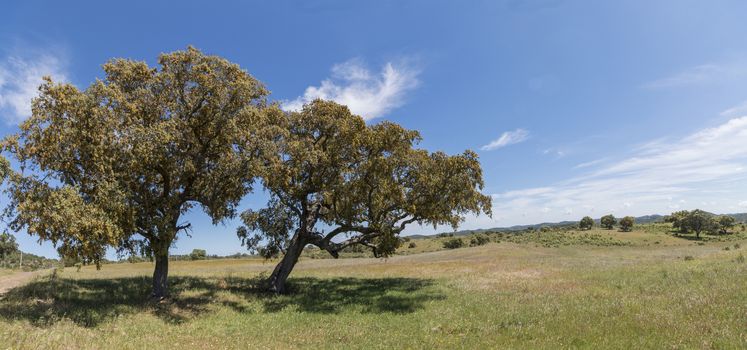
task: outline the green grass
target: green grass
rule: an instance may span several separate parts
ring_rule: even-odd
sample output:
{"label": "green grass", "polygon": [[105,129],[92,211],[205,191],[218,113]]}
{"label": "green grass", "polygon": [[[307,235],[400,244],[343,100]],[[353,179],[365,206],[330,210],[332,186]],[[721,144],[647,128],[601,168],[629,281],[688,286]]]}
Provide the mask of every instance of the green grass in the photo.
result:
{"label": "green grass", "polygon": [[156,344],[169,348],[614,348],[747,348],[747,266],[743,241],[707,242],[702,245],[658,231],[619,232],[596,230],[566,235],[604,235],[602,241],[629,242],[622,245],[596,244],[599,239],[561,238],[562,244],[546,246],[538,240],[492,242],[480,247],[440,250],[440,239],[415,241],[418,249],[432,249],[440,251],[397,256],[387,259],[303,259],[291,277],[292,294],[281,296],[266,294],[256,287],[273,265],[261,260],[227,260],[172,263],[171,300],[164,303],[147,303],[151,263],[106,265],[99,271],[85,266],[81,272],[68,268],[53,277],[44,277],[9,292],[0,303],[0,348],[145,348]]}

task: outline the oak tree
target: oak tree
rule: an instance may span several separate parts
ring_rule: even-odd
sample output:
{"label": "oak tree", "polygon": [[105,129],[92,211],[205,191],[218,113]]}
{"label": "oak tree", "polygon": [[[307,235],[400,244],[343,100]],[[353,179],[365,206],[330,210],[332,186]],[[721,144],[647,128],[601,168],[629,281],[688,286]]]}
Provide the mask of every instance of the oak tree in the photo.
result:
{"label": "oak tree", "polygon": [[32,115],[20,125],[20,131],[4,141],[4,149],[20,163],[20,170],[10,176],[9,186],[11,227],[53,242],[63,256],[75,256],[86,262],[98,263],[104,256],[106,247],[115,247],[120,254],[131,253],[152,256],[155,261],[152,296],[160,299],[167,295],[168,258],[170,249],[180,233],[188,232],[191,224],[181,221],[183,213],[198,205],[216,223],[234,215],[240,199],[250,192],[255,178],[264,167],[261,157],[275,132],[269,129],[265,112],[267,91],[262,84],[237,65],[217,56],[210,56],[190,47],[186,50],[159,55],[157,68],[151,68],[144,62],[116,58],[103,65],[105,76],[82,91],[72,84],[58,84],[47,77],[32,104]]}
{"label": "oak tree", "polygon": [[720,234],[726,234],[736,225],[736,221],[734,217],[726,215],[722,215],[717,218],[717,223],[718,229]]}
{"label": "oak tree", "polygon": [[695,210],[688,212],[683,223],[679,224],[685,228],[686,232],[692,231],[696,233],[696,237],[700,239],[700,234],[703,232],[712,232],[716,231],[717,222],[714,219],[714,215],[705,211],[699,209],[695,209]]}
{"label": "oak tree", "polygon": [[620,230],[624,232],[628,232],[632,231],[632,229],[635,223],[635,218],[631,216],[624,216],[620,221]]}
{"label": "oak tree", "polygon": [[600,220],[600,224],[603,228],[608,229],[612,229],[617,222],[615,218],[612,214],[607,214],[609,215],[602,216]]}
{"label": "oak tree", "polygon": [[579,223],[579,228],[582,230],[589,230],[593,228],[594,222],[592,218],[588,216],[584,216]]}
{"label": "oak tree", "polygon": [[7,232],[2,232],[4,233],[0,233],[0,260],[13,253],[18,251],[18,244],[17,244],[14,236]]}
{"label": "oak tree", "polygon": [[237,233],[247,247],[267,257],[283,256],[268,280],[269,289],[278,293],[286,292],[286,281],[303,250],[309,244],[326,251],[336,258],[342,249],[356,245],[368,246],[378,258],[393,253],[400,243],[399,235],[408,224],[449,225],[456,228],[466,214],[490,213],[491,202],[489,197],[479,192],[483,185],[481,168],[476,154],[470,150],[452,157],[441,152],[430,153],[414,147],[420,139],[419,133],[390,122],[367,125],[361,117],[351,114],[347,107],[329,101],[315,100],[298,112],[274,112],[282,117],[285,132],[278,140],[279,156],[271,166],[263,183],[271,196],[266,207],[259,210],[248,210],[241,215],[244,224]]}

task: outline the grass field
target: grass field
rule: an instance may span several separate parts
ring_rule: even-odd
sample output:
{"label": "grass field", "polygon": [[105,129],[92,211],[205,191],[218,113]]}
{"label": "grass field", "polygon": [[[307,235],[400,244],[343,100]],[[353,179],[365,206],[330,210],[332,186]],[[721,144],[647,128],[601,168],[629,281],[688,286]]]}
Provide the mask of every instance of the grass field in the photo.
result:
{"label": "grass field", "polygon": [[260,260],[225,260],[171,263],[171,301],[156,304],[146,302],[152,265],[148,263],[106,265],[99,271],[86,266],[79,272],[69,268],[10,291],[0,302],[0,348],[144,348],[156,345],[167,348],[617,348],[747,348],[747,269],[743,236],[701,242],[664,234],[662,230],[645,228],[629,233],[597,230],[547,238],[526,236],[515,242],[503,240],[476,247],[440,251],[444,238],[419,240],[408,254],[385,259],[302,259],[291,278],[293,294],[276,297],[259,291],[257,282],[271,270],[273,263]]}

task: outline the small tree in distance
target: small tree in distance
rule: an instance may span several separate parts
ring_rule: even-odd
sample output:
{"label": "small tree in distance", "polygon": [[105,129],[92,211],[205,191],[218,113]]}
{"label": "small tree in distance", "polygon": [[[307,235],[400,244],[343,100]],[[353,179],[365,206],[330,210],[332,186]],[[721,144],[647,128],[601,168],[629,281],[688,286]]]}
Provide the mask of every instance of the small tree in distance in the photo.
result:
{"label": "small tree in distance", "polygon": [[729,216],[725,215],[721,215],[717,220],[719,231],[722,234],[726,234],[736,225],[736,221],[734,217]]}
{"label": "small tree in distance", "polygon": [[703,232],[715,232],[717,224],[714,219],[714,215],[700,209],[696,209],[688,213],[684,223],[683,224],[688,231],[691,230],[696,233],[696,237],[700,239],[700,234]]}
{"label": "small tree in distance", "polygon": [[207,257],[206,250],[202,249],[193,249],[193,250],[190,254],[190,259],[193,260],[205,260]]}
{"label": "small tree in distance", "polygon": [[690,215],[689,211],[685,210],[674,212],[664,218],[664,222],[672,223],[672,227],[680,233],[687,233],[689,229],[687,220],[689,215]]}
{"label": "small tree in distance", "polygon": [[601,217],[600,221],[600,225],[604,228],[609,230],[613,229],[614,225],[617,223],[615,217],[611,214],[609,214],[602,217]]}
{"label": "small tree in distance", "polygon": [[18,244],[17,244],[14,236],[7,232],[3,232],[5,233],[0,234],[0,259],[4,258],[4,257],[17,251],[18,249]]}
{"label": "small tree in distance", "polygon": [[582,218],[579,224],[579,228],[582,230],[589,230],[593,228],[594,222],[592,218],[588,216],[586,216]]}
{"label": "small tree in distance", "polygon": [[631,216],[626,216],[620,220],[620,227],[621,231],[625,232],[629,232],[633,230],[632,229],[635,223],[635,219]]}

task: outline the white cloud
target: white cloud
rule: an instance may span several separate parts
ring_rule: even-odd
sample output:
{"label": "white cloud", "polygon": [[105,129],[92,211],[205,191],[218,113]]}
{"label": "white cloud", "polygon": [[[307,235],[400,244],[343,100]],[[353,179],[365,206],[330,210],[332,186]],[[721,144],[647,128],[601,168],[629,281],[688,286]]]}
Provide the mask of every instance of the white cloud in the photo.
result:
{"label": "white cloud", "polygon": [[67,80],[63,62],[58,55],[47,53],[29,55],[17,54],[8,56],[0,60],[0,115],[7,123],[18,123],[31,115],[31,101],[38,93],[38,88],[42,81],[42,76],[51,76],[56,82]]}
{"label": "white cloud", "polygon": [[746,114],[747,114],[747,101],[744,101],[738,105],[728,109],[721,112],[720,115],[726,117],[735,117],[742,116]]}
{"label": "white cloud", "polygon": [[602,158],[598,159],[582,163],[576,165],[573,169],[580,169],[590,167],[601,163],[607,160],[607,158]]}
{"label": "white cloud", "polygon": [[293,100],[284,102],[282,107],[286,110],[300,110],[304,104],[318,99],[332,100],[348,106],[353,113],[360,115],[367,120],[383,116],[403,104],[406,93],[419,85],[418,78],[419,70],[406,63],[386,63],[378,74],[373,73],[358,59],[354,59],[333,66],[331,78],[323,80],[319,86],[308,86],[303,95]]}
{"label": "white cloud", "polygon": [[524,141],[528,139],[529,135],[529,131],[522,129],[516,129],[518,130],[504,132],[499,138],[490,142],[490,143],[483,146],[480,149],[484,151],[489,151],[497,149],[513,144],[519,143]]}
{"label": "white cloud", "polygon": [[609,159],[609,165],[589,170],[579,176],[548,186],[507,191],[493,195],[494,212],[500,212],[504,220],[497,222],[485,217],[469,218],[464,228],[490,227],[567,220],[569,213],[588,213],[588,206],[607,209],[597,211],[599,216],[612,211],[621,215],[665,214],[676,209],[693,209],[697,207],[714,212],[726,212],[737,203],[742,207],[747,207],[747,173],[747,117],[732,119],[720,125],[699,131],[678,140],[657,140],[633,150],[632,155],[622,159]]}
{"label": "white cloud", "polygon": [[747,61],[732,61],[730,62],[708,63],[688,68],[673,75],[655,80],[644,84],[643,87],[655,89],[680,87],[708,83],[719,82],[728,80],[739,79],[747,76]]}
{"label": "white cloud", "polygon": [[542,151],[543,156],[544,155],[553,155],[557,158],[561,158],[566,156],[567,152],[563,150],[555,148],[547,148]]}

